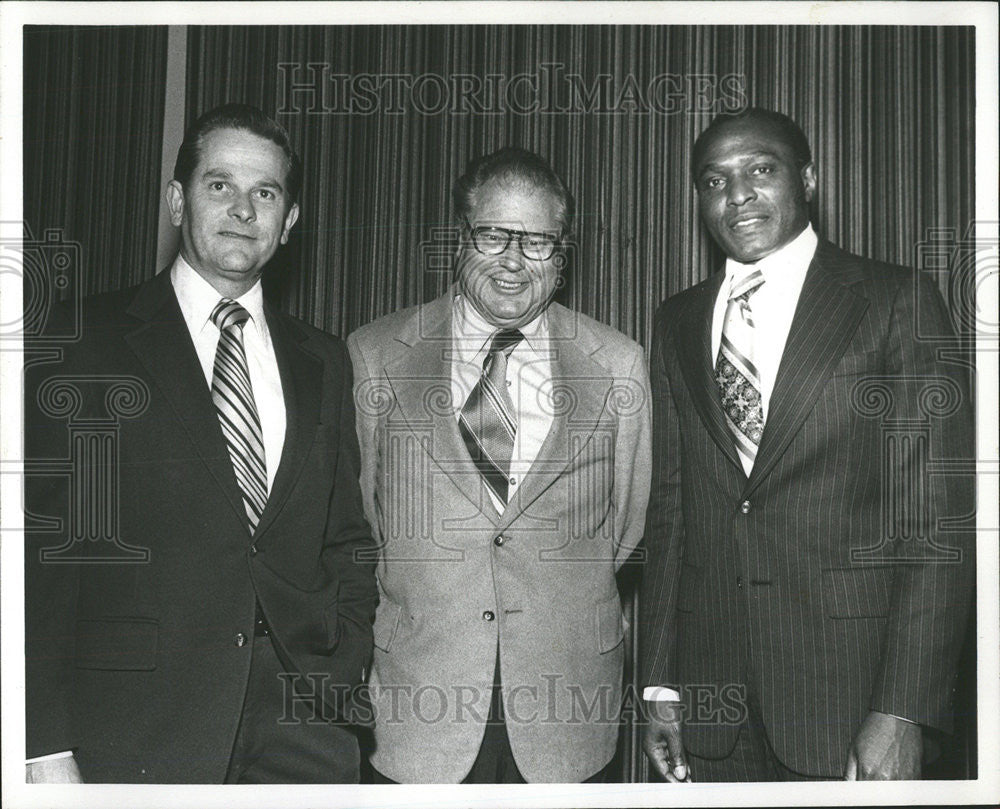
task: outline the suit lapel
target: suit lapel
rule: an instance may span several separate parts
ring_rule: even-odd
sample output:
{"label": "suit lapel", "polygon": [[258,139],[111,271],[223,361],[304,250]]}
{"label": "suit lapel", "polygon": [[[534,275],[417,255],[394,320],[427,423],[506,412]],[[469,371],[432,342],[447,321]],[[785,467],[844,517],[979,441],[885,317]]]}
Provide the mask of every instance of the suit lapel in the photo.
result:
{"label": "suit lapel", "polygon": [[399,353],[386,364],[385,372],[404,421],[437,466],[472,503],[494,522],[499,518],[490,505],[478,472],[462,439],[454,413],[451,387],[452,333],[451,326],[453,290],[419,309],[397,337]]}
{"label": "suit lapel", "polygon": [[255,534],[259,537],[271,525],[285,503],[303,467],[316,433],[319,417],[323,368],[321,360],[307,349],[307,335],[295,333],[289,326],[284,317],[265,305],[265,312],[278,366],[286,412],[286,430],[282,453],[269,496]]}
{"label": "suit lapel", "polygon": [[868,306],[867,300],[853,292],[847,285],[858,278],[849,257],[826,242],[820,242],[805,279],[777,374],[759,450],[746,489],[747,494],[765,477],[785,450],[809,413],[834,367],[843,354]]}
{"label": "suit lapel", "polygon": [[602,417],[611,389],[613,373],[591,358],[604,347],[575,313],[557,304],[552,304],[548,311],[552,360],[553,399],[556,405],[556,411],[551,428],[523,482],[507,506],[501,518],[501,528],[507,525],[550,487],[586,446]]}
{"label": "suit lapel", "polygon": [[700,288],[672,326],[675,330],[675,341],[682,370],[697,411],[711,437],[728,459],[743,473],[743,468],[739,460],[732,436],[727,426],[714,373],[714,361],[711,348],[712,321],[715,303],[725,276],[724,271],[719,271]]}
{"label": "suit lapel", "polygon": [[246,524],[246,512],[208,386],[170,281],[169,272],[164,271],[140,287],[128,310],[129,314],[142,321],[140,326],[125,336],[125,341],[145,367],[156,385],[176,414],[177,422],[189,437],[195,452],[208,469],[238,518]]}

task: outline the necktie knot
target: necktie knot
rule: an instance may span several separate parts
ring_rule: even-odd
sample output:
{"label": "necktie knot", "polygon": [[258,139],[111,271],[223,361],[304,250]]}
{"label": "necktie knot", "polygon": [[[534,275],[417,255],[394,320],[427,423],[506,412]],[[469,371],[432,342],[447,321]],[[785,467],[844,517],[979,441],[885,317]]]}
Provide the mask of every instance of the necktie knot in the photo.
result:
{"label": "necktie knot", "polygon": [[504,329],[497,332],[493,338],[487,355],[484,360],[483,368],[484,372],[488,372],[494,358],[501,353],[509,357],[514,349],[525,336],[517,329]]}
{"label": "necktie knot", "polygon": [[235,325],[242,327],[250,318],[249,312],[236,302],[228,298],[222,298],[213,310],[210,316],[211,321],[219,328],[220,332]]}
{"label": "necktie knot", "polygon": [[729,301],[748,301],[752,294],[758,290],[764,283],[765,279],[762,273],[759,269],[753,268],[748,274],[738,279],[734,278],[729,297]]}
{"label": "necktie knot", "polygon": [[504,329],[497,332],[493,337],[490,349],[490,353],[496,353],[501,351],[509,355],[513,348],[525,337],[519,329]]}

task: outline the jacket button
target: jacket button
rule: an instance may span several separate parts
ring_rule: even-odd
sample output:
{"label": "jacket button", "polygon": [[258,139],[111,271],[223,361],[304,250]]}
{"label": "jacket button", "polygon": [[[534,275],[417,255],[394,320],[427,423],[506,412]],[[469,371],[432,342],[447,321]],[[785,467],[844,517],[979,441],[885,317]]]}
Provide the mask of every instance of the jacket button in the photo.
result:
{"label": "jacket button", "polygon": [[736,579],[737,588],[742,590],[743,586],[743,580],[741,576],[737,576]]}
{"label": "jacket button", "polygon": [[493,539],[495,546],[502,546],[505,541],[504,535],[498,535]]}
{"label": "jacket button", "polygon": [[247,642],[247,635],[241,632],[237,633],[234,639],[234,643],[236,647],[243,647]]}
{"label": "jacket button", "polygon": [[750,513],[751,509],[751,504],[749,500],[746,500],[741,503],[739,508],[742,514],[746,515]]}
{"label": "jacket button", "polygon": [[495,617],[494,611],[487,610],[483,612],[482,616],[485,621],[493,621]]}
{"label": "jacket button", "polygon": [[255,544],[252,544],[249,549],[249,552],[250,556],[256,556],[258,552],[258,550]]}

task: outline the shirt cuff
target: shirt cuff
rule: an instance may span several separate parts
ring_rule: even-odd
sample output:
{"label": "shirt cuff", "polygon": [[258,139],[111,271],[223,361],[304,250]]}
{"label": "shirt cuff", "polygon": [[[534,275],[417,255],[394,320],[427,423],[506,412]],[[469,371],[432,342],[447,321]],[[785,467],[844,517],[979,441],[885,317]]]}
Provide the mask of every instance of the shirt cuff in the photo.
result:
{"label": "shirt cuff", "polygon": [[64,751],[37,757],[26,759],[26,764],[31,764],[73,756],[73,752],[70,750]]}
{"label": "shirt cuff", "polygon": [[676,690],[671,688],[660,686],[649,686],[644,688],[643,693],[643,699],[646,701],[669,701],[680,702],[681,698],[680,693]]}

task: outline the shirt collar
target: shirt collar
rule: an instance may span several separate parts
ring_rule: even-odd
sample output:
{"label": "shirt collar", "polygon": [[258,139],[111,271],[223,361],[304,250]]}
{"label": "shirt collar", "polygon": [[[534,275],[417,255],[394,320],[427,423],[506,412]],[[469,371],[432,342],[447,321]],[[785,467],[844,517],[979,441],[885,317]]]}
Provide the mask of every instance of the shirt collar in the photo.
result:
{"label": "shirt collar", "polygon": [[[207,328],[216,328],[210,320],[211,313],[223,296],[178,254],[170,271],[170,278],[184,318],[190,330],[196,334]],[[267,344],[269,336],[263,309],[262,281],[258,280],[246,293],[234,300],[248,312],[255,331],[263,342]]]}
{"label": "shirt collar", "polygon": [[791,281],[790,274],[803,279],[815,253],[818,243],[818,237],[810,224],[794,239],[779,249],[752,264],[744,264],[728,257],[725,269],[727,281],[731,287],[734,282],[742,278],[754,269],[760,270],[766,281]]}
{"label": "shirt collar", "polygon": [[[487,322],[464,295],[457,294],[453,303],[453,336],[458,357],[463,362],[474,362],[488,350],[488,342],[499,329]],[[548,336],[548,323],[547,310],[543,310],[541,314],[527,324],[518,328],[525,337],[525,342],[535,353],[541,353]]]}

